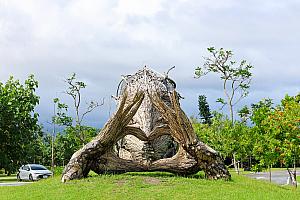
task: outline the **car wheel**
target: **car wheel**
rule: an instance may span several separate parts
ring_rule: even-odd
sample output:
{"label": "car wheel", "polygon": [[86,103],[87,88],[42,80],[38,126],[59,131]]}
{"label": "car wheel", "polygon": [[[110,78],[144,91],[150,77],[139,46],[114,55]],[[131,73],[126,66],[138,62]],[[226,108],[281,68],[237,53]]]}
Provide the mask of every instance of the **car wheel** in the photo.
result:
{"label": "car wheel", "polygon": [[29,176],[29,180],[32,181],[34,181],[31,173]]}
{"label": "car wheel", "polygon": [[23,180],[21,179],[19,174],[17,174],[17,181],[21,182]]}

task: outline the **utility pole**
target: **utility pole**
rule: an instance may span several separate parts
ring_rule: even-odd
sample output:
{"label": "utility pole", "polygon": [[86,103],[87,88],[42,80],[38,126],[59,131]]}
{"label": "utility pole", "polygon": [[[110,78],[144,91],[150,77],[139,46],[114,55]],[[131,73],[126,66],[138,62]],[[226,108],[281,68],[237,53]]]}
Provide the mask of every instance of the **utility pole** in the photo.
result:
{"label": "utility pole", "polygon": [[[54,139],[56,131],[55,122],[54,120],[52,123],[53,127],[52,136],[52,140],[51,155],[51,169],[53,173],[52,177],[53,175],[54,177]],[[56,107],[54,102],[53,113],[55,117],[56,114]]]}

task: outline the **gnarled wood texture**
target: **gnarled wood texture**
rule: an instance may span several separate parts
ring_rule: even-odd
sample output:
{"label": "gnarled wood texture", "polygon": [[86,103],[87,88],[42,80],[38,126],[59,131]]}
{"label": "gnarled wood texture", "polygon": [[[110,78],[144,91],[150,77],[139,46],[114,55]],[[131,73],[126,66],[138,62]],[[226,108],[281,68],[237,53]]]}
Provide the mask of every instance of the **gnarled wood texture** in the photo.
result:
{"label": "gnarled wood texture", "polygon": [[198,166],[203,169],[206,175],[210,179],[217,179],[221,178],[228,179],[230,178],[230,174],[226,168],[222,159],[218,153],[210,147],[199,140],[194,132],[192,125],[188,118],[185,114],[180,107],[176,91],[174,91],[170,94],[172,105],[170,106],[166,105],[160,98],[158,93],[154,93],[153,95],[152,101],[159,112],[163,115],[164,119],[168,122],[173,138],[181,145],[183,149],[193,157],[196,161]]}
{"label": "gnarled wood texture", "polygon": [[99,134],[90,142],[75,153],[65,168],[62,177],[63,182],[74,179],[86,177],[90,169],[99,174],[108,172],[119,173],[134,171],[165,171],[183,175],[193,174],[202,169],[209,179],[218,179],[220,178],[229,179],[230,175],[224,164],[222,159],[217,152],[199,140],[195,134],[188,118],[180,107],[179,100],[179,96],[175,90],[176,85],[172,80],[167,77],[155,73],[147,68],[144,68],[132,76],[125,76],[118,95],[119,101],[117,111],[105,125]]}

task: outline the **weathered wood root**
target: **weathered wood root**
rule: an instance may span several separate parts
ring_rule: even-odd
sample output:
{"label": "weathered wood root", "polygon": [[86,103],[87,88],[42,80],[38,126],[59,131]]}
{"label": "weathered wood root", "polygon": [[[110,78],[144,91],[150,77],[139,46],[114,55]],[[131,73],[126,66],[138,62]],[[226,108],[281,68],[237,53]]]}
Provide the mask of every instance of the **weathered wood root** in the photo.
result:
{"label": "weathered wood root", "polygon": [[[127,125],[137,111],[143,100],[144,94],[138,91],[133,99],[127,100],[127,93],[124,94],[117,111],[111,119],[106,124],[98,136],[75,153],[65,168],[62,177],[62,182],[69,180],[86,177],[89,171],[92,170],[99,174],[110,172],[119,173],[133,171],[165,171],[180,174],[193,174],[202,169],[209,179],[230,179],[230,174],[226,168],[220,155],[214,150],[207,145],[201,142],[194,133],[193,128],[189,120],[185,114],[181,109],[178,100],[177,93],[174,91],[170,96],[171,102],[170,106],[166,105],[159,95],[154,93],[149,96],[157,109],[168,124],[155,127],[148,137],[139,127],[129,126]],[[170,134],[179,145],[179,149],[176,155],[171,158],[167,158],[149,162],[145,164],[132,160],[126,160],[117,156],[113,148],[117,141],[129,134],[135,136],[143,141],[149,141],[159,137],[167,133]]]}
{"label": "weathered wood root", "polygon": [[185,114],[181,109],[179,103],[178,96],[175,90],[170,94],[171,102],[171,107],[165,104],[163,100],[161,100],[160,95],[156,93],[152,94],[152,101],[158,111],[162,114],[163,118],[167,121],[171,130],[171,134],[178,144],[182,145],[183,149],[189,153],[194,158],[201,169],[203,169],[208,179],[220,179],[218,178],[229,179],[231,177],[229,172],[225,166],[223,161],[220,155],[214,150],[199,140],[194,132],[192,125],[188,118]]}
{"label": "weathered wood root", "polygon": [[[124,130],[136,112],[143,100],[144,96],[143,92],[137,92],[132,100],[127,100],[127,93],[125,93],[116,113],[114,115],[105,125],[101,131],[92,141],[87,144],[82,148],[73,154],[73,155],[63,172],[61,181],[64,182],[68,180],[76,179],[86,177],[90,169],[94,162],[95,158],[105,154],[108,150],[109,151],[118,140],[123,137]],[[138,133],[136,134],[140,137]]]}
{"label": "weathered wood root", "polygon": [[197,173],[200,169],[195,160],[191,156],[187,154],[185,150],[180,147],[178,151],[174,156],[170,158],[160,159],[156,161],[146,164],[140,163],[136,161],[123,159],[117,156],[115,152],[111,151],[102,156],[91,166],[91,170],[99,174],[112,173],[138,172],[149,171],[162,171],[169,172],[182,175],[188,175]]}

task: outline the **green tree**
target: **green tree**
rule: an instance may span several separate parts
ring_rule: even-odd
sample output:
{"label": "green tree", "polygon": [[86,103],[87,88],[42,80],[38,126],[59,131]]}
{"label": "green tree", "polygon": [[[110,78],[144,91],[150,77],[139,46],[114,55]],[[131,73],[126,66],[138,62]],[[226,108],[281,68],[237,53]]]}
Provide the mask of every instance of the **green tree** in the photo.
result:
{"label": "green tree", "polygon": [[[212,124],[210,125],[193,122],[193,126],[196,133],[203,141],[218,151],[219,151],[223,158],[227,158],[231,157],[233,159],[236,158],[242,161],[246,159],[247,157],[251,156],[252,149],[251,130],[246,124],[237,121],[232,124],[229,118],[219,113],[214,112],[214,116],[212,119]],[[233,152],[237,157],[232,157]],[[234,160],[231,162],[234,163]],[[238,169],[235,170],[239,171]]]}
{"label": "green tree", "polygon": [[249,118],[250,118],[251,114],[251,110],[246,106],[242,107],[238,112],[239,117],[240,117],[242,122],[245,123],[246,123]]}
{"label": "green tree", "polygon": [[55,138],[53,137],[52,147],[53,163],[54,165],[54,162],[59,165],[63,165],[68,162],[72,155],[76,151],[85,144],[89,142],[92,138],[96,136],[98,130],[92,127],[82,125],[82,122],[85,116],[96,108],[104,104],[104,98],[101,103],[94,101],[90,101],[84,111],[81,110],[82,94],[82,89],[86,88],[86,84],[84,82],[76,80],[76,75],[74,72],[70,77],[66,79],[67,87],[66,94],[72,97],[75,113],[74,117],[69,116],[68,112],[69,108],[68,104],[63,103],[57,98],[53,99],[55,106],[55,113],[52,119],[52,124],[59,126],[64,127],[63,131],[58,132]]}
{"label": "green tree", "polygon": [[104,103],[104,98],[101,103],[96,102],[98,101],[93,101],[93,100],[88,103],[87,104],[87,108],[81,113],[80,114],[80,110],[82,99],[81,90],[85,88],[86,88],[87,85],[84,82],[76,80],[76,75],[74,72],[70,77],[66,79],[66,83],[68,84],[68,87],[65,93],[72,97],[74,105],[76,116],[75,114],[75,119],[76,125],[78,125],[80,126],[84,118],[87,114],[91,112],[96,108],[103,105]]}
{"label": "green tree", "polygon": [[87,143],[93,139],[97,134],[99,131],[99,129],[87,126],[83,126],[82,125],[81,130],[85,136],[85,141],[82,142],[77,136],[78,129],[76,131],[76,127],[70,126],[64,129],[62,133],[58,133],[56,137],[54,145],[55,149],[55,163],[58,165],[64,165],[69,161],[71,157],[76,151],[82,147],[82,145]]}
{"label": "green tree", "polygon": [[211,55],[210,57],[206,57],[203,67],[196,67],[195,72],[196,78],[199,78],[211,72],[216,73],[220,76],[220,78],[223,82],[223,89],[226,99],[220,98],[216,101],[223,104],[223,106],[228,106],[230,113],[230,118],[233,124],[234,119],[234,115],[233,108],[241,99],[247,96],[249,92],[250,85],[252,74],[250,71],[253,67],[252,65],[248,64],[246,60],[242,60],[242,61],[238,63],[232,59],[233,54],[232,51],[221,48],[217,51],[213,46],[207,49]]}
{"label": "green tree", "polygon": [[[57,98],[55,98],[53,99],[54,107],[54,116],[52,116],[52,121],[53,129],[51,139],[51,167],[54,174],[55,157],[56,159],[58,156],[62,156],[64,154],[61,152],[56,152],[55,144],[57,144],[56,139],[56,125],[61,126],[72,126],[73,118],[67,115],[68,107],[69,106],[65,104],[60,102],[61,101]],[[62,159],[61,157],[58,158]]]}
{"label": "green tree", "polygon": [[266,121],[269,116],[274,110],[273,103],[271,99],[263,99],[256,104],[252,104],[252,112],[251,119],[254,125],[253,128],[253,137],[255,140],[253,149],[253,153],[255,157],[259,162],[256,167],[259,169],[263,167],[269,167],[269,172],[270,182],[272,177],[271,172],[272,167],[278,160],[279,154],[278,149],[280,142],[268,128]]}
{"label": "green tree", "polygon": [[98,101],[93,101],[93,100],[88,103],[86,109],[80,113],[81,109],[82,96],[81,91],[83,89],[87,86],[84,82],[76,80],[76,75],[74,72],[70,77],[66,79],[66,82],[68,86],[66,93],[67,94],[72,97],[75,110],[75,126],[73,130],[75,131],[77,136],[80,140],[82,144],[85,144],[87,139],[85,135],[84,136],[85,131],[81,129],[82,127],[82,122],[85,116],[96,108],[100,106],[104,105],[104,100],[103,98],[101,103],[96,102]]}
{"label": "green tree", "polygon": [[199,95],[198,99],[198,103],[199,115],[203,121],[203,123],[207,124],[211,124],[211,120],[212,116],[210,112],[209,104],[207,103],[206,96],[204,95]]}
{"label": "green tree", "polygon": [[223,158],[225,158],[231,155],[232,143],[232,142],[228,137],[229,133],[228,132],[232,129],[232,125],[230,121],[227,117],[220,113],[214,112],[214,116],[212,119],[212,123],[211,125],[198,123],[193,122],[193,126],[196,133],[202,141],[218,151],[219,151]]}
{"label": "green tree", "polygon": [[42,163],[44,162],[43,153],[43,135],[42,126],[40,125],[37,130],[34,134],[31,141],[30,141],[28,145],[29,147],[27,152],[25,153],[27,154],[26,156],[27,162],[34,163]]}
{"label": "green tree", "polygon": [[[286,95],[284,99],[282,100],[280,105],[270,112],[269,116],[263,121],[265,126],[273,141],[277,141],[275,148],[276,154],[278,154],[277,159],[279,158],[280,162],[285,165],[290,176],[291,184],[297,187],[296,164],[299,158],[300,150],[300,94],[296,95],[298,96],[293,97]],[[289,169],[292,165],[293,170]]]}
{"label": "green tree", "polygon": [[54,98],[53,101],[55,105],[55,114],[52,118],[52,123],[61,126],[72,126],[73,118],[67,115],[68,109],[68,105],[60,102],[59,98]]}
{"label": "green tree", "polygon": [[35,107],[39,102],[39,97],[35,93],[35,91],[38,86],[38,82],[35,80],[33,75],[30,75],[23,85],[12,77],[10,77],[6,83],[0,83],[0,168],[4,168],[9,173],[14,172],[19,165],[26,162],[31,159],[29,153],[36,138],[40,131],[40,128],[38,124],[38,114],[34,112]]}
{"label": "green tree", "polygon": [[[205,58],[205,62],[203,67],[197,67],[195,70],[195,78],[199,78],[211,72],[218,74],[223,82],[223,89],[225,96],[225,100],[222,98],[218,98],[217,101],[222,104],[222,109],[224,106],[228,106],[230,114],[230,119],[233,126],[234,122],[234,114],[233,107],[248,95],[249,91],[252,74],[250,71],[253,67],[252,65],[248,64],[246,60],[242,60],[242,61],[238,63],[232,59],[233,54],[231,50],[226,50],[222,48],[216,50],[213,46],[207,49],[211,55]],[[238,174],[238,168],[235,157],[237,153],[233,152],[232,156],[234,161],[234,166]]]}

